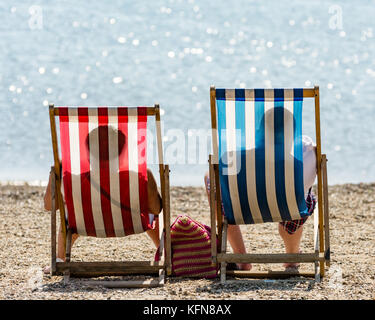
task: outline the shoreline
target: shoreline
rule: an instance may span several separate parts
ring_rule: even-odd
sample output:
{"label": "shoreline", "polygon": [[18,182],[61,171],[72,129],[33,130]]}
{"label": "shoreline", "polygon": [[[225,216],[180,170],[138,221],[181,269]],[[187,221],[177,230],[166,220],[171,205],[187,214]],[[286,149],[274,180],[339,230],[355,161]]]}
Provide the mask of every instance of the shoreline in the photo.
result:
{"label": "shoreline", "polygon": [[[164,287],[147,289],[108,289],[100,287],[90,287],[81,279],[73,279],[66,287],[62,277],[43,275],[42,268],[50,263],[50,213],[42,209],[44,187],[24,185],[0,185],[0,299],[138,299],[142,300],[153,299],[208,299],[375,299],[375,293],[375,187],[375,183],[367,184],[332,185],[329,190],[330,212],[331,265],[321,283],[302,279],[294,279],[271,282],[245,280],[222,287],[218,278],[214,280],[180,278],[174,277],[168,278]],[[72,250],[72,261],[103,261],[152,259],[156,251],[151,240],[144,234],[122,238],[100,239],[88,237],[78,239]],[[210,212],[206,195],[203,187],[171,187],[171,223],[179,215],[187,215],[200,222],[209,225]],[[255,253],[279,253],[284,252],[283,244],[277,232],[277,227],[273,222],[259,225],[241,226],[247,252]],[[313,219],[308,219],[304,226],[304,234],[301,246],[302,252],[310,252],[313,248],[312,236],[313,232]],[[254,270],[282,269],[282,265],[254,265]],[[311,271],[313,266],[309,264],[301,264],[301,271]]]}
{"label": "shoreline", "polygon": [[[12,186],[18,186],[39,187],[46,187],[49,181],[45,180],[0,180],[0,185],[1,187]],[[375,181],[372,181],[368,182],[346,182],[342,183],[328,184],[328,187],[338,187],[348,185],[370,185],[375,184]],[[204,185],[202,181],[202,184],[192,185],[186,185],[182,184],[178,185],[172,185],[169,187],[174,188],[197,188],[204,187]],[[315,184],[316,186],[316,181]],[[202,180],[203,181],[203,177]]]}

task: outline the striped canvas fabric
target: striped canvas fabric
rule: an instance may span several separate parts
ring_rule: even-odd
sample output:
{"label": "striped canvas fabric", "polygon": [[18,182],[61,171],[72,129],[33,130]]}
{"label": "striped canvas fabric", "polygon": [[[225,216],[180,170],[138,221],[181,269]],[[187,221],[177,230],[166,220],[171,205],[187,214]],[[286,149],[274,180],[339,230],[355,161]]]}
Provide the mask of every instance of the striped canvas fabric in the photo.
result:
{"label": "striped canvas fabric", "polygon": [[72,231],[81,235],[99,237],[119,237],[137,233],[141,233],[150,228],[148,212],[147,183],[147,160],[146,147],[147,113],[145,107],[132,108],[122,107],[58,107],[59,115],[62,169],[63,191],[67,214],[68,224]]}
{"label": "striped canvas fabric", "polygon": [[174,275],[184,277],[213,278],[217,276],[217,267],[211,265],[211,231],[209,227],[199,223],[187,216],[178,216],[174,223],[172,224],[171,229],[172,259],[172,271]]}
{"label": "striped canvas fabric", "polygon": [[304,196],[302,137],[302,117],[303,89],[216,89],[216,99],[218,134],[218,154],[221,190],[224,211],[229,224],[248,224],[285,221],[300,219],[308,214]]}

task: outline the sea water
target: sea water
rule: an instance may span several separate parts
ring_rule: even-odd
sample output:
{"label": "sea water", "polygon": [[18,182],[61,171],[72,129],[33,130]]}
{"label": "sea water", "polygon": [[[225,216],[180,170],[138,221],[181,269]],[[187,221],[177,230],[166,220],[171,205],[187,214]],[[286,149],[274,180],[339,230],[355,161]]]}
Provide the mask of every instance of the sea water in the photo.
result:
{"label": "sea water", "polygon": [[[47,104],[64,105],[152,105],[159,102],[162,110],[165,162],[171,163],[171,185],[203,185],[203,176],[207,169],[207,158],[210,151],[210,141],[199,144],[190,138],[199,130],[209,134],[210,124],[209,87],[245,88],[310,87],[320,85],[322,150],[328,157],[329,183],[338,183],[375,181],[375,18],[375,2],[366,0],[348,1],[297,1],[252,1],[248,0],[222,1],[175,0],[165,1],[72,1],[17,0],[19,1],[0,1],[0,181],[17,180],[27,181],[46,180],[53,160]],[[314,138],[314,101],[305,101],[303,119],[304,133]],[[156,174],[157,165],[151,165]]]}

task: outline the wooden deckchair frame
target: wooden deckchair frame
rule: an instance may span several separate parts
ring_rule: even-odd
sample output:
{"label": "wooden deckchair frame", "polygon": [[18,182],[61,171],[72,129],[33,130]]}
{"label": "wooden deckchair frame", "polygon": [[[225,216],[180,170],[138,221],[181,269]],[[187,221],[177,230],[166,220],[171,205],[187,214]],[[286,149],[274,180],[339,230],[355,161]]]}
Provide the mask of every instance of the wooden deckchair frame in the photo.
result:
{"label": "wooden deckchair frame", "polygon": [[[160,261],[126,261],[104,262],[74,262],[70,261],[72,233],[65,218],[65,208],[61,191],[61,174],[59,153],[55,117],[59,115],[59,109],[54,107],[53,103],[49,107],[50,124],[54,161],[54,165],[51,169],[51,192],[52,198],[51,231],[51,275],[64,275],[65,282],[69,281],[69,277],[90,277],[139,274],[144,275],[159,275],[159,277],[146,280],[132,281],[86,281],[90,284],[102,285],[108,287],[153,287],[163,285],[165,273],[171,275],[171,253],[170,222],[170,212],[169,165],[164,164],[161,130],[160,115],[160,106],[156,104],[152,107],[147,107],[147,116],[155,117],[157,138],[160,180],[163,212],[156,221],[160,225],[160,221],[163,226],[159,226],[160,248],[159,247]],[[58,208],[60,211],[61,231],[63,235],[64,243],[64,247],[66,254],[66,262],[56,262],[56,212]]]}
{"label": "wooden deckchair frame", "polygon": [[[318,282],[325,273],[325,264],[328,268],[330,264],[329,216],[328,192],[327,169],[327,157],[321,150],[320,110],[319,85],[312,88],[303,88],[303,98],[314,98],[315,102],[315,119],[317,170],[318,213],[315,213],[314,224],[314,244],[315,252],[311,253],[285,254],[234,254],[226,253],[227,241],[227,228],[228,224],[225,218],[223,219],[221,212],[221,198],[219,172],[218,158],[217,154],[218,150],[214,151],[214,155],[209,155],[209,173],[211,184],[210,202],[211,214],[211,228],[218,231],[218,236],[219,248],[216,249],[216,235],[214,231],[212,234],[212,244],[211,251],[213,264],[217,263],[221,264],[221,283],[225,283],[227,274],[237,277],[262,278],[286,278],[294,276],[314,277]],[[285,272],[275,272],[227,271],[226,266],[228,262],[245,263],[314,263],[315,267],[315,273]],[[213,143],[217,136],[216,92],[215,87],[211,85],[210,90],[211,120]],[[213,148],[218,147],[217,140],[213,144]]]}

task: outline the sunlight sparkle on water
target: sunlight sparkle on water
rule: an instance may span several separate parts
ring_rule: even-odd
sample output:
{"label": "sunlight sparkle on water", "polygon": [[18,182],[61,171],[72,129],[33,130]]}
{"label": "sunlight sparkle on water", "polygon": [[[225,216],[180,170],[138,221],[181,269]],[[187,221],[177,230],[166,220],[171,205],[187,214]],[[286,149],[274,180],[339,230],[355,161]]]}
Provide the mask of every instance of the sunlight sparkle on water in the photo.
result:
{"label": "sunlight sparkle on water", "polygon": [[122,77],[117,76],[119,77],[114,77],[113,79],[113,83],[118,84],[122,82],[123,81]]}

